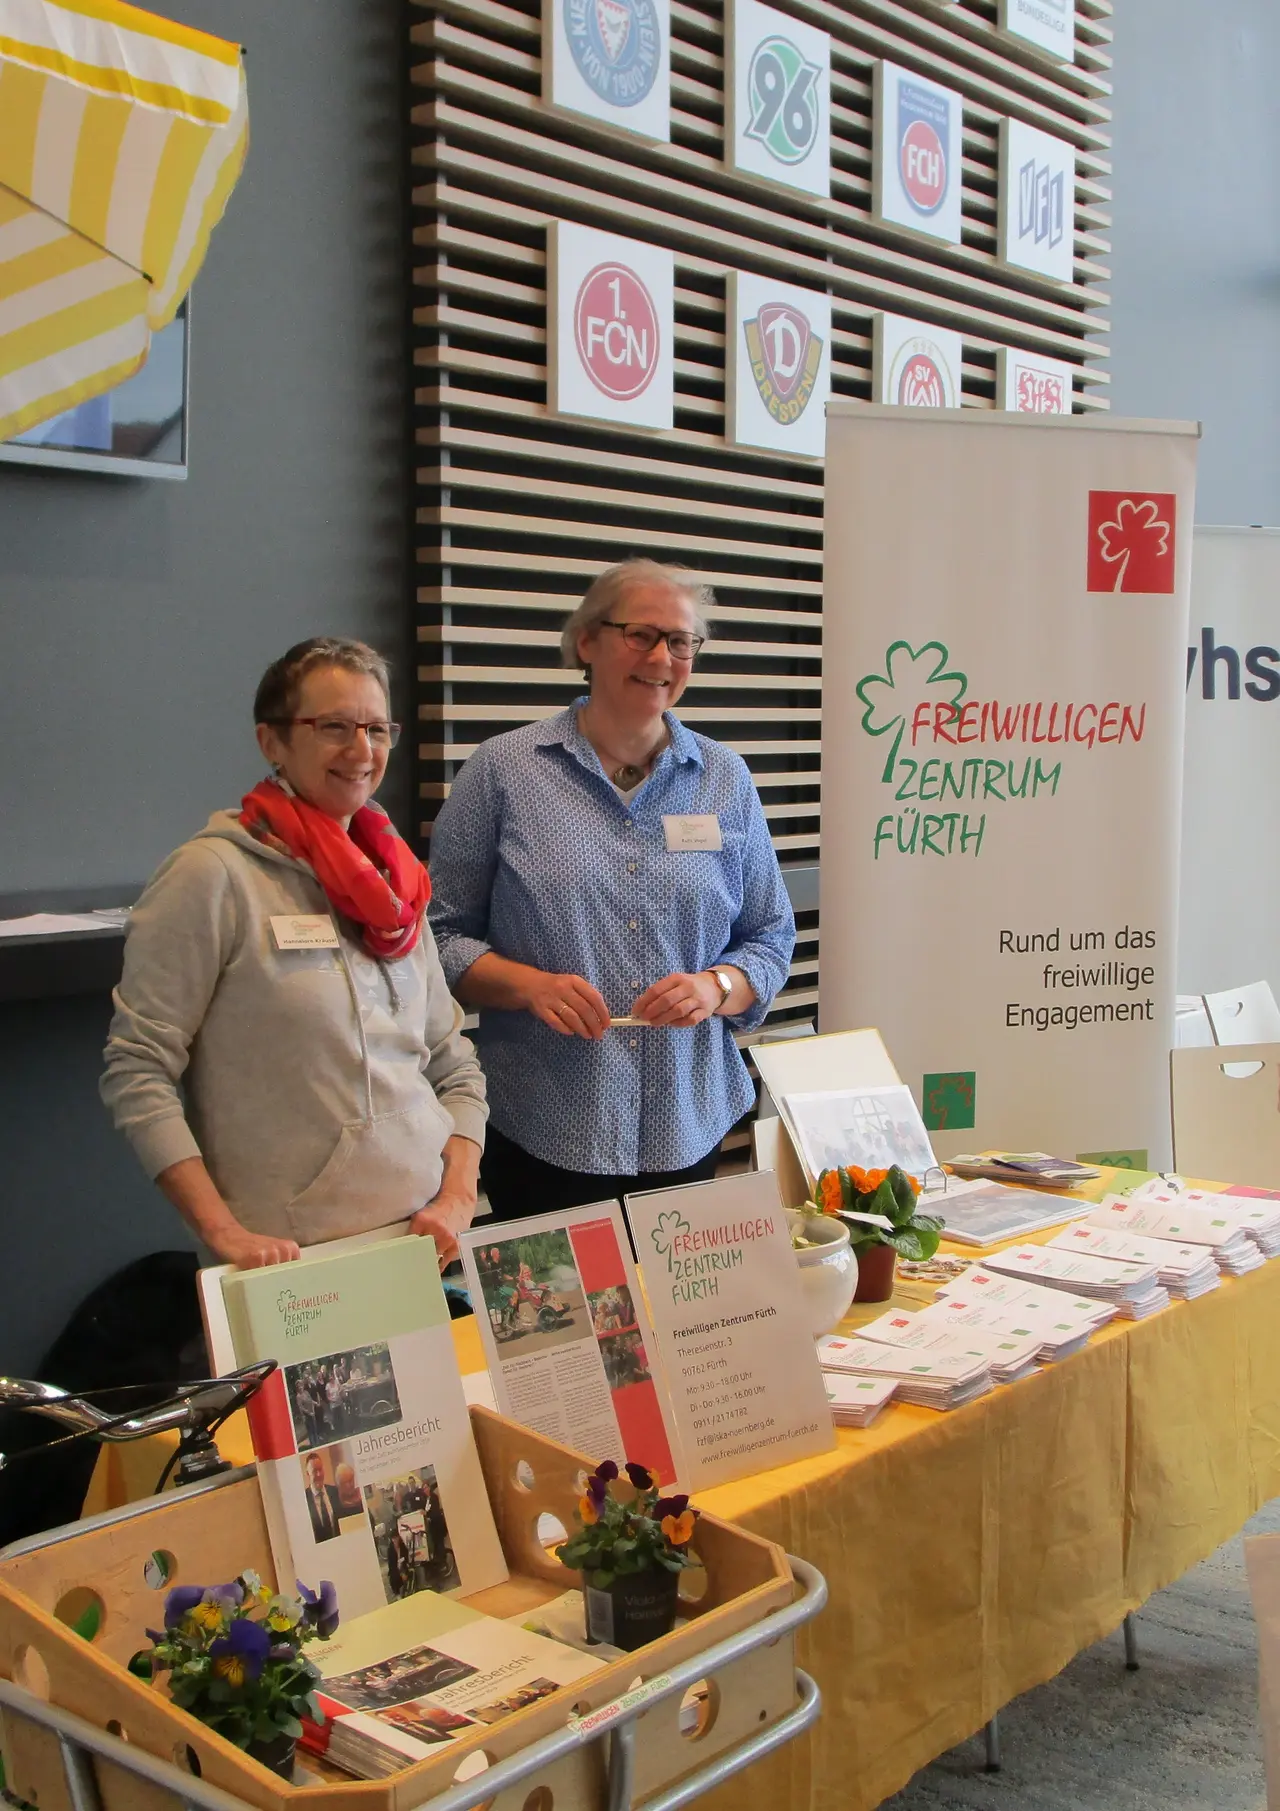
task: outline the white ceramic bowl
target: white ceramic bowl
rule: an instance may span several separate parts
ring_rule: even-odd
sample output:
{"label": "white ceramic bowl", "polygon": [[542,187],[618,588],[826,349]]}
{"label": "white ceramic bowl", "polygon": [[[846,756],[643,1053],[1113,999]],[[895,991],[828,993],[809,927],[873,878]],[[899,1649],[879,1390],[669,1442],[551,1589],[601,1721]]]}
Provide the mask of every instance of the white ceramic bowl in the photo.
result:
{"label": "white ceramic bowl", "polygon": [[808,1309],[811,1333],[816,1338],[831,1332],[845,1316],[852,1302],[857,1283],[858,1267],[847,1226],[827,1215],[806,1215],[800,1210],[787,1210],[789,1230],[794,1233],[801,1228],[811,1244],[794,1252]]}

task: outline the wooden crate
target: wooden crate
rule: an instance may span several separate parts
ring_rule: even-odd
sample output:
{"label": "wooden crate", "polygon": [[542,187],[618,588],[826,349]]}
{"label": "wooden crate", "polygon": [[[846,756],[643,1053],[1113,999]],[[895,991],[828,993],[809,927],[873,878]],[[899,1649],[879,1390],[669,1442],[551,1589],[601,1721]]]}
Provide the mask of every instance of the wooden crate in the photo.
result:
{"label": "wooden crate", "polygon": [[[601,1706],[793,1601],[794,1581],[781,1548],[706,1515],[699,1521],[697,1547],[705,1563],[705,1593],[685,1605],[686,1626],[489,1728],[482,1728],[385,1781],[360,1782],[323,1765],[319,1783],[289,1786],[126,1669],[161,1616],[164,1591],[176,1583],[219,1583],[250,1567],[273,1584],[275,1575],[257,1480],[252,1477],[212,1491],[176,1492],[159,1505],[0,1562],[0,1676],[263,1811],[286,1811],[303,1803],[317,1811],[407,1811],[451,1787],[462,1763],[478,1750],[495,1763],[564,1726],[570,1714]],[[476,1405],[471,1422],[511,1578],[465,1601],[497,1617],[532,1609],[580,1581],[537,1542],[538,1517],[548,1513],[571,1529],[584,1473],[594,1461]],[[790,1712],[795,1704],[794,1641],[785,1635],[716,1672],[701,1727],[688,1736],[679,1731],[679,1699],[671,1698],[644,1711],[637,1724],[634,1804],[675,1782]],[[74,1811],[55,1733],[21,1714],[2,1710],[0,1740],[10,1792],[46,1811]],[[604,1811],[605,1745],[592,1740],[538,1775],[488,1801],[494,1811],[522,1811],[530,1801],[551,1811]],[[102,1811],[181,1811],[182,1797],[99,1758],[95,1763]],[[93,1595],[102,1606],[101,1624],[91,1643],[66,1626]],[[146,1563],[157,1550],[170,1558],[163,1588],[149,1586]]]}

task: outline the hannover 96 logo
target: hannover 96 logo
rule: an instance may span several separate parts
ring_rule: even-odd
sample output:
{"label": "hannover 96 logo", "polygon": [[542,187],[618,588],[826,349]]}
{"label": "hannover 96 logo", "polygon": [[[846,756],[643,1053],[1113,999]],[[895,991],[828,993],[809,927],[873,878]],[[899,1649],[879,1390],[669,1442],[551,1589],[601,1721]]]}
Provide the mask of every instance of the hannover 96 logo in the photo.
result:
{"label": "hannover 96 logo", "polygon": [[660,58],[659,24],[653,0],[563,0],[565,30],[574,61],[586,82],[602,100],[616,107],[633,107],[644,100],[654,85]]}
{"label": "hannover 96 logo", "polygon": [[823,342],[801,310],[783,303],[765,303],[754,318],[742,323],[753,377],[764,406],[773,419],[786,427],[801,418],[813,393],[821,366]]}
{"label": "hannover 96 logo", "polygon": [[808,62],[794,44],[776,33],[763,38],[754,51],[746,78],[751,118],[744,135],[760,142],[777,161],[790,166],[802,162],[813,149],[819,130],[819,104],[815,84],[822,72],[819,66]]}

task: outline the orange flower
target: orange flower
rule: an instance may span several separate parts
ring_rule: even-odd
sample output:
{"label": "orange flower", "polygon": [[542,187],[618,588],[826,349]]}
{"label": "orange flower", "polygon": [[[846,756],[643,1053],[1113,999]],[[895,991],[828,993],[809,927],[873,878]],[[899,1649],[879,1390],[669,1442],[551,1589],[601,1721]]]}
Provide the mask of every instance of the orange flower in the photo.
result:
{"label": "orange flower", "polygon": [[679,1517],[665,1516],[660,1524],[662,1532],[672,1546],[685,1546],[692,1537],[695,1525],[695,1517],[691,1509],[686,1509]]}
{"label": "orange flower", "polygon": [[579,1500],[578,1509],[579,1516],[584,1526],[594,1525],[598,1520],[598,1514],[589,1496],[585,1494]]}
{"label": "orange flower", "polygon": [[913,1176],[908,1177],[914,1194],[918,1196],[922,1188],[922,1184],[920,1180]]}
{"label": "orange flower", "polygon": [[821,1178],[819,1192],[819,1205],[824,1213],[831,1214],[837,1212],[841,1205],[841,1186],[838,1172],[830,1171]]}

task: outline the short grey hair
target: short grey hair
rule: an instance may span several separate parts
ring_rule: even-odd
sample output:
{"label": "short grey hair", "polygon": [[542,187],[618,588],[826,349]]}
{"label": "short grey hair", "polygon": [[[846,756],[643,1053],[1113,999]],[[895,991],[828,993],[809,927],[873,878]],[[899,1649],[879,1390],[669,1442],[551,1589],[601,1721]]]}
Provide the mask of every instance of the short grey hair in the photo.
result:
{"label": "short grey hair", "polygon": [[589,633],[619,605],[627,588],[636,584],[662,584],[671,586],[686,596],[694,616],[694,632],[706,640],[711,633],[704,612],[715,605],[713,589],[688,569],[664,564],[645,558],[634,558],[610,566],[594,580],[580,603],[564,625],[561,636],[562,665],[571,668],[582,665],[577,643],[582,634]]}

